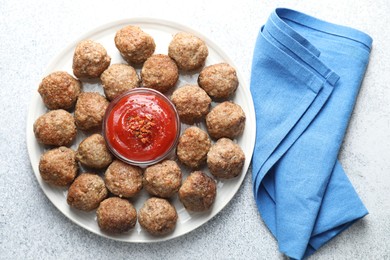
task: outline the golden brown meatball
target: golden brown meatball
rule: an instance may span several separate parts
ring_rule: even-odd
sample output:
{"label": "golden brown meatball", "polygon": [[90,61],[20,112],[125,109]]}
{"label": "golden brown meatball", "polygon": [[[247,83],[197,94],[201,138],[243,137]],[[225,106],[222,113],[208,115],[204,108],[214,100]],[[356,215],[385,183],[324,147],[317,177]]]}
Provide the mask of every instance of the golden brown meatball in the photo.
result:
{"label": "golden brown meatball", "polygon": [[143,63],[148,58],[154,53],[156,45],[153,39],[150,35],[146,33],[136,26],[129,25],[121,29],[116,33],[115,38],[115,44],[122,56],[128,63],[139,64]]}
{"label": "golden brown meatball", "polygon": [[69,146],[74,140],[76,136],[77,132],[74,117],[68,112],[64,110],[60,109],[50,111],[41,116],[34,122],[33,129],[35,136],[39,143],[46,145],[61,146]]}
{"label": "golden brown meatball", "polygon": [[143,66],[141,73],[143,87],[152,88],[161,92],[165,92],[174,87],[179,77],[178,69],[176,64],[169,56],[161,54],[153,55],[146,60]]}
{"label": "golden brown meatball", "polygon": [[99,134],[93,134],[82,141],[79,145],[76,155],[76,159],[83,165],[87,167],[93,168],[100,169],[107,167],[112,161],[113,157],[109,151],[107,147],[103,136]]}
{"label": "golden brown meatball", "polygon": [[213,65],[209,66],[203,69],[199,75],[198,79],[198,83],[200,87],[204,89],[207,93],[207,94],[213,98],[220,99],[225,99],[230,97],[236,90],[238,86],[238,79],[236,74],[236,70],[233,67],[226,63],[220,63]]}
{"label": "golden brown meatball", "polygon": [[101,177],[95,174],[88,173],[84,173],[79,176],[74,181],[69,188],[67,196],[67,203],[71,206],[77,209],[85,211],[90,211],[97,208],[101,202],[106,198],[108,193],[103,180]]}
{"label": "golden brown meatball", "polygon": [[100,77],[103,85],[104,92],[108,100],[112,101],[116,97],[125,92],[132,89],[139,87],[140,81],[137,74],[135,69],[129,65],[123,64],[114,64],[104,71]]}
{"label": "golden brown meatball", "polygon": [[44,78],[41,82],[39,86],[38,91],[42,98],[43,102],[46,106],[48,108],[52,110],[55,109],[63,109],[67,110],[73,108],[79,95],[81,91],[81,82],[70,75],[66,72],[62,71],[58,71],[50,74]]}
{"label": "golden brown meatball", "polygon": [[121,197],[129,198],[133,197],[139,193],[143,186],[142,181],[143,176],[141,168],[134,166],[126,164],[123,162],[118,160],[114,160],[107,169],[105,173],[105,183],[110,192]]}
{"label": "golden brown meatball", "polygon": [[211,207],[214,202],[216,195],[216,184],[214,180],[202,172],[200,171],[196,171],[191,173],[183,183],[179,191],[179,199],[183,204],[185,208],[189,210],[198,212],[207,210]]}
{"label": "golden brown meatball", "polygon": [[199,38],[191,34],[183,32],[180,32],[175,35],[169,45],[168,54],[176,63],[181,70],[188,71],[194,70],[199,68],[203,66],[208,55],[208,49],[205,43]]}
{"label": "golden brown meatball", "polygon": [[209,108],[211,103],[211,99],[204,90],[199,87],[195,85],[186,85],[181,87],[174,91],[171,98],[172,102],[175,106],[178,112],[181,121],[188,124],[192,124],[197,121],[201,119],[209,112]]}
{"label": "golden brown meatball", "polygon": [[41,157],[39,163],[39,171],[41,176],[44,181],[50,184],[57,186],[66,186],[72,183],[76,176],[78,172],[78,165],[75,157],[76,153],[71,149],[63,146],[58,148],[50,150],[44,153]]}
{"label": "golden brown meatball", "polygon": [[75,111],[75,119],[77,127],[82,130],[87,131],[99,129],[102,127],[102,122],[107,108],[109,103],[103,96],[96,92],[84,92],[80,94],[80,95],[77,101]]}
{"label": "golden brown meatball", "polygon": [[143,206],[139,211],[138,216],[138,220],[141,226],[152,235],[164,235],[169,233],[173,231],[176,225],[177,220],[178,216],[175,208],[167,200],[160,198],[150,198],[145,202]]}
{"label": "golden brown meatball", "polygon": [[227,179],[233,178],[238,176],[241,172],[244,165],[245,159],[245,155],[239,145],[235,143],[231,140],[227,138],[221,138],[211,147],[207,155],[207,164],[210,171],[215,177]]}
{"label": "golden brown meatball", "polygon": [[77,44],[74,54],[72,67],[74,75],[79,78],[96,78],[100,76],[105,69],[110,65],[111,59],[108,55],[106,49],[99,43],[95,42],[91,40],[84,40]]}
{"label": "golden brown meatball", "polygon": [[115,197],[111,197],[101,202],[97,210],[97,221],[99,226],[101,230],[108,232],[116,233],[120,233],[128,231],[134,227],[136,223],[137,219],[137,214],[136,210],[132,204],[128,200]]}
{"label": "golden brown meatball", "polygon": [[206,160],[208,152],[211,146],[211,142],[206,132],[197,127],[193,126],[194,127],[187,128],[179,139],[177,147],[177,155],[180,161],[187,166],[191,168],[199,168]]}
{"label": "golden brown meatball", "polygon": [[246,117],[244,112],[240,106],[230,101],[225,101],[212,109],[206,117],[206,123],[208,131],[211,137],[218,139],[222,137],[233,139],[243,133],[245,126],[245,121]]}
{"label": "golden brown meatball", "polygon": [[182,174],[180,169],[176,162],[171,160],[166,160],[162,162],[149,167],[145,170],[143,182],[146,189],[150,194],[158,197],[167,198],[171,197],[176,194],[179,189],[181,184]]}

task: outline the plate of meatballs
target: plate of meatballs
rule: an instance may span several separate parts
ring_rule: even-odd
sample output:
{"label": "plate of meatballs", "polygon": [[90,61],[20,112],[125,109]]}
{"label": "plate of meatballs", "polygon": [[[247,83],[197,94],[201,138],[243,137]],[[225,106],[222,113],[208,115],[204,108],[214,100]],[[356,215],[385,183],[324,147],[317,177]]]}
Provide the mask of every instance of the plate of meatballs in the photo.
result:
{"label": "plate of meatballs", "polygon": [[[27,119],[27,145],[32,167],[38,182],[49,200],[67,217],[80,226],[92,232],[105,237],[126,242],[153,242],[166,240],[183,235],[204,224],[223,209],[235,195],[244,179],[250,163],[255,141],[256,124],[252,97],[242,77],[226,54],[215,44],[204,36],[188,27],[164,20],[136,18],[110,23],[88,32],[66,48],[52,61],[37,85],[37,90],[32,97]],[[141,97],[125,102],[117,101],[136,90],[161,94],[174,109],[178,119],[176,127],[169,128],[167,118],[157,124],[154,117],[160,108],[145,109],[154,99]],[[153,158],[155,152],[158,159],[145,162],[128,161],[116,154],[107,133],[111,126],[114,131],[113,139],[119,148],[139,158]],[[110,110],[125,111],[126,116],[119,120],[120,115],[111,116],[113,124],[107,123]],[[172,129],[172,144],[167,145],[168,136],[164,129]],[[131,116],[126,114],[129,107],[133,108]],[[114,133],[121,126],[121,136]],[[119,104],[128,106],[115,108]]]}

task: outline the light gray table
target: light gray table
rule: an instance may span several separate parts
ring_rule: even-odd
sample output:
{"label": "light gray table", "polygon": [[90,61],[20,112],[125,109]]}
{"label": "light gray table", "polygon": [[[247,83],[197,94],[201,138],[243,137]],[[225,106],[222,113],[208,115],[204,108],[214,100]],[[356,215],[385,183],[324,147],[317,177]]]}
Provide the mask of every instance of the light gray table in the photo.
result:
{"label": "light gray table", "polygon": [[207,0],[187,1],[109,1],[58,1],[41,0],[33,1],[0,0],[0,73],[1,77],[0,98],[0,180],[0,259],[98,259],[102,258],[153,259],[171,258],[180,259],[210,258],[215,259],[282,259],[276,243],[259,216],[252,196],[250,171],[236,196],[219,214],[206,224],[185,236],[162,243],[150,244],[128,244],[102,238],[81,228],[62,215],[44,195],[35,178],[27,155],[25,134],[28,103],[50,60],[77,37],[99,25],[124,18],[137,17],[163,18],[187,25],[204,34],[219,45],[230,56],[244,76],[246,85],[249,86],[252,52],[259,28],[266,20],[270,12],[277,6],[289,7],[332,22],[351,26],[369,33],[374,39],[371,60],[357,102],[340,155],[340,159],[351,181],[371,213],[318,251],[311,259],[390,259],[390,204],[389,200],[390,176],[390,43],[390,3],[386,0],[302,1],[211,1]]}

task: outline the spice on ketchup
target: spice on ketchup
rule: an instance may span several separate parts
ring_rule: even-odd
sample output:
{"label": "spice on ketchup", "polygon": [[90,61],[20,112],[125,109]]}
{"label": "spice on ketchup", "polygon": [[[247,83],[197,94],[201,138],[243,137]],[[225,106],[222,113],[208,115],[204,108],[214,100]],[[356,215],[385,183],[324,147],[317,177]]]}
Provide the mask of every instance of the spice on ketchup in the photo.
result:
{"label": "spice on ketchup", "polygon": [[107,144],[110,149],[117,157],[130,163],[139,164],[144,164],[153,163],[165,157],[176,145],[180,129],[180,122],[176,111],[172,103],[163,94],[151,89],[138,88],[127,92],[116,99],[111,103],[106,112],[103,129]]}

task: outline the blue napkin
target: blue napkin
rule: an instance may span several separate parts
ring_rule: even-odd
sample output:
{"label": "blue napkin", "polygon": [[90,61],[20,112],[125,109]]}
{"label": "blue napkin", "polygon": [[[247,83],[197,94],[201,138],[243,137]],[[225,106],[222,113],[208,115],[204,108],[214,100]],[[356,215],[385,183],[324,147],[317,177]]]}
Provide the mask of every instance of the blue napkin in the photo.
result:
{"label": "blue napkin", "polygon": [[278,242],[280,251],[293,259],[301,259],[313,253],[321,246],[368,213],[348,179],[337,157],[355,102],[368,63],[372,40],[368,35],[354,29],[329,23],[289,9],[276,9],[261,30],[256,43],[252,67],[251,90],[255,106],[257,126],[256,142],[253,160],[253,179],[255,199],[262,218]]}

